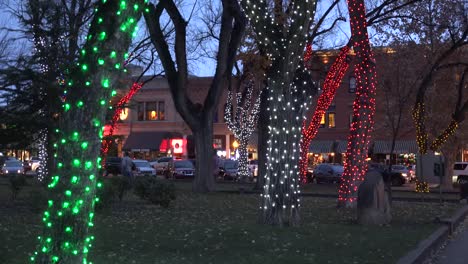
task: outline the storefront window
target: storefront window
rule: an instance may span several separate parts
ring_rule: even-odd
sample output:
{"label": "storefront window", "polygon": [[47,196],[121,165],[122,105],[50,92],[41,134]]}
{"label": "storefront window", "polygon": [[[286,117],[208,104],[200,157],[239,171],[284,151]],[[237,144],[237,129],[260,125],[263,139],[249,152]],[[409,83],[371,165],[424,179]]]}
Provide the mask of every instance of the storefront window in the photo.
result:
{"label": "storefront window", "polygon": [[336,127],[335,120],[335,113],[328,113],[328,127],[330,128],[334,128]]}
{"label": "storefront window", "polygon": [[164,101],[157,101],[153,102],[142,102],[138,103],[138,121],[148,121],[165,120],[165,106]]}
{"label": "storefront window", "polygon": [[146,120],[152,120],[150,121],[158,120],[157,103],[155,102],[146,102]]}
{"label": "storefront window", "polygon": [[321,122],[320,121],[320,126],[321,128],[325,127],[326,122],[325,117],[325,115],[322,115]]}

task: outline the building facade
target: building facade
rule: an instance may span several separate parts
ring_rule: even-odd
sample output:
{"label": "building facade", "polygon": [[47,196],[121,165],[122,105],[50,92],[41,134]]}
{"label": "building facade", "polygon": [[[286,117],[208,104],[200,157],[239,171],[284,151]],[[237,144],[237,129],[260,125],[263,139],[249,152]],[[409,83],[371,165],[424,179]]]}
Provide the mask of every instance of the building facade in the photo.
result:
{"label": "building facade", "polygon": [[[175,154],[192,159],[195,155],[191,130],[178,113],[175,107],[169,88],[167,80],[161,77],[155,78],[144,85],[134,96],[120,116],[120,120],[115,129],[114,135],[118,138],[116,140],[119,156],[123,150],[132,152],[135,157],[147,159],[154,159],[158,157]],[[218,107],[213,118],[213,145],[219,156],[229,158],[235,153],[235,138],[228,129],[224,121],[224,107],[227,95],[225,88]],[[202,104],[211,84],[212,77],[189,77],[187,90],[189,98],[196,104]],[[256,158],[255,137],[252,137],[249,147],[250,158]],[[121,93],[125,93],[124,89]]]}

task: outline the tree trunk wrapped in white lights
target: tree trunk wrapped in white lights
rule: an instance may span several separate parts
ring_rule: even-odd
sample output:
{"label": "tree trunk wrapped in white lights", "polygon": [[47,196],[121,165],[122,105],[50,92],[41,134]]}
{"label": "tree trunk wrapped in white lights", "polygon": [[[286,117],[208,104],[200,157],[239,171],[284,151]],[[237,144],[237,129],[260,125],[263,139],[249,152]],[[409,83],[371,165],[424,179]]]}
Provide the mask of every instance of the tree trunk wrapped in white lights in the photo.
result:
{"label": "tree trunk wrapped in white lights", "polygon": [[254,103],[252,105],[253,98],[252,98],[254,87],[254,82],[250,79],[245,88],[246,90],[245,99],[242,92],[237,92],[235,117],[233,120],[232,93],[231,89],[228,93],[224,119],[228,126],[229,130],[233,133],[235,138],[239,141],[239,172],[238,172],[240,180],[243,181],[249,177],[248,162],[248,153],[247,149],[248,141],[254,129],[255,129],[258,118],[261,94],[261,90]]}
{"label": "tree trunk wrapped in white lights", "polygon": [[281,1],[274,1],[274,17],[270,15],[269,4],[264,1],[243,0],[242,4],[254,29],[259,44],[266,51],[271,63],[267,72],[268,106],[269,120],[260,120],[269,123],[269,136],[267,150],[267,165],[265,179],[264,189],[262,195],[260,221],[266,224],[283,226],[299,224],[299,173],[298,169],[299,155],[299,148],[301,137],[301,126],[307,106],[311,101],[312,92],[317,90],[310,82],[310,76],[307,70],[302,66],[302,56],[305,46],[307,33],[315,11],[316,1],[291,1],[285,9]]}

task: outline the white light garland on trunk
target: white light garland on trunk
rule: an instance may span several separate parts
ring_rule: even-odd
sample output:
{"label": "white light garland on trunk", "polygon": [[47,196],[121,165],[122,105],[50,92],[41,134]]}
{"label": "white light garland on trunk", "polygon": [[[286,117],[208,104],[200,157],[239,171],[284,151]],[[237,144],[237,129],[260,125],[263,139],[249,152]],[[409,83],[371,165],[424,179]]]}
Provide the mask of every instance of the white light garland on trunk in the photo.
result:
{"label": "white light garland on trunk", "polygon": [[256,126],[259,114],[261,94],[261,89],[257,97],[252,105],[253,98],[252,98],[254,87],[254,80],[249,80],[245,87],[246,91],[245,99],[242,95],[242,92],[238,92],[236,98],[236,105],[235,118],[233,119],[233,106],[232,102],[233,100],[232,91],[228,92],[224,118],[227,124],[229,129],[233,134],[235,138],[239,141],[239,149],[238,147],[239,155],[239,169],[238,174],[241,181],[243,181],[248,178],[250,173],[248,169],[248,153],[247,148],[248,142]]}
{"label": "white light garland on trunk", "polygon": [[299,175],[298,166],[300,157],[299,150],[301,139],[301,127],[308,106],[311,102],[311,96],[316,87],[310,81],[310,74],[303,66],[302,59],[309,27],[312,21],[317,1],[310,0],[300,1],[293,1],[288,5],[289,13],[275,14],[275,18],[288,15],[287,19],[275,19],[270,14],[268,4],[264,1],[243,0],[242,5],[257,36],[258,43],[266,52],[271,64],[267,73],[267,87],[269,96],[268,105],[269,120],[260,120],[269,123],[269,138],[267,142],[267,160],[264,189],[261,195],[261,221],[267,224],[283,226],[289,225],[294,226],[299,224],[299,210],[300,204]]}

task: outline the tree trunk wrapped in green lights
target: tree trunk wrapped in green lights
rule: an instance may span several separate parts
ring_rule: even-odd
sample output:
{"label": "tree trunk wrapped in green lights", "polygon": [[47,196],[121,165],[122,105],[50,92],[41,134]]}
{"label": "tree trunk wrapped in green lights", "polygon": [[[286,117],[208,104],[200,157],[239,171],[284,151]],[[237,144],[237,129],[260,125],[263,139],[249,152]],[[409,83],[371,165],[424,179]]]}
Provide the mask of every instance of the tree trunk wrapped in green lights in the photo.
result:
{"label": "tree trunk wrapped in green lights", "polygon": [[301,138],[301,126],[307,106],[310,102],[312,92],[309,72],[303,67],[302,56],[305,46],[307,33],[314,14],[316,1],[291,1],[287,8],[283,7],[282,1],[275,1],[273,10],[274,16],[269,15],[271,12],[266,1],[251,1],[244,0],[242,4],[257,36],[257,42],[266,51],[271,64],[267,72],[268,114],[270,120],[261,120],[269,124],[269,137],[267,147],[267,165],[266,169],[265,180],[260,209],[260,222],[267,224],[283,226],[299,224],[299,174],[298,170],[299,154],[299,146]]}
{"label": "tree trunk wrapped in green lights", "polygon": [[95,197],[96,189],[96,177],[99,164],[100,139],[102,135],[103,123],[109,99],[117,93],[112,88],[123,69],[123,62],[127,56],[126,52],[131,42],[132,36],[136,34],[137,23],[141,15],[144,0],[114,1],[101,0],[96,8],[96,13],[92,22],[80,59],[67,78],[66,93],[67,97],[59,123],[59,127],[56,131],[59,141],[54,145],[56,152],[55,165],[51,173],[51,181],[48,186],[53,196],[48,202],[48,208],[44,213],[42,218],[44,225],[37,252],[30,258],[33,263],[91,263],[86,259],[94,237],[88,231],[93,225],[94,205],[99,199]]}

